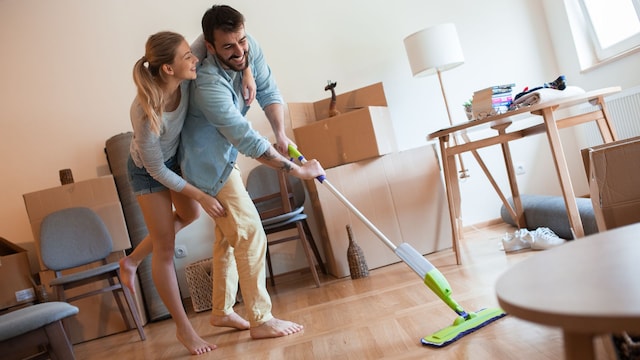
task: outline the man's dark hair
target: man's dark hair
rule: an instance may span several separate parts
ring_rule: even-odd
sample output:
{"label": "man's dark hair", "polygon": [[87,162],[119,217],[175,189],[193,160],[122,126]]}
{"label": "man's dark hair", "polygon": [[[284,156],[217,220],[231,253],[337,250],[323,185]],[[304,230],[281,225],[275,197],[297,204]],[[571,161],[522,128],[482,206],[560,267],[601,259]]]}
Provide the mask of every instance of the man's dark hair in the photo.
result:
{"label": "man's dark hair", "polygon": [[244,25],[245,18],[241,13],[229,6],[225,5],[215,5],[206,11],[202,19],[202,27],[204,39],[212,45],[214,45],[214,30],[221,30],[226,33],[239,31]]}

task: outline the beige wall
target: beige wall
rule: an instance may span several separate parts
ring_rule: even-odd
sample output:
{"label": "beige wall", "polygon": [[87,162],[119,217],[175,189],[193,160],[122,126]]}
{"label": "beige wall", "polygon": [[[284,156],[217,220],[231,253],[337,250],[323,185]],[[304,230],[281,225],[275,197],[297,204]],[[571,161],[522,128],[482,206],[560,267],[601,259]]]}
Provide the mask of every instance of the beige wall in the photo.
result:
{"label": "beige wall", "polygon": [[[441,2],[418,0],[383,1],[367,0],[307,2],[290,0],[259,1],[228,1],[247,16],[247,30],[256,36],[263,47],[287,102],[314,101],[328,96],[322,89],[328,79],[338,82],[337,92],[351,90],[380,81],[384,83],[398,144],[405,149],[423,145],[427,134],[447,125],[446,113],[436,77],[417,79],[411,77],[402,39],[414,31],[443,22],[456,22],[465,56],[465,64],[443,74],[450,107],[457,121],[465,121],[461,105],[477,89],[504,82],[515,82],[519,88],[554,79],[560,73],[566,73],[570,82],[590,89],[613,85],[631,86],[640,83],[636,71],[617,71],[616,63],[587,75],[574,71],[568,39],[562,25],[561,1],[501,0],[490,1],[456,0]],[[0,63],[3,73],[0,94],[0,156],[3,167],[0,191],[0,236],[30,248],[32,236],[21,194],[59,185],[58,170],[71,167],[76,181],[91,178],[108,172],[103,150],[105,140],[118,133],[131,130],[127,112],[135,90],[130,76],[132,64],[143,54],[143,45],[148,35],[159,30],[174,30],[182,33],[190,40],[198,36],[200,16],[212,1],[140,0],[135,1],[59,0],[0,0]],[[471,224],[498,217],[500,204],[469,157],[472,176],[463,186],[463,214],[466,223]],[[534,138],[514,151],[514,158],[533,168],[551,171],[550,165],[532,149],[544,147]],[[529,171],[523,180],[557,193],[557,184],[540,184]],[[206,240],[202,240],[196,251],[199,257],[207,257],[209,249]],[[256,123],[264,122],[261,113],[255,108],[248,116]],[[543,3],[551,14],[553,33],[548,32]],[[624,61],[623,65],[637,64],[638,55]],[[193,231],[207,230],[208,223]],[[560,61],[553,54],[562,50]]]}

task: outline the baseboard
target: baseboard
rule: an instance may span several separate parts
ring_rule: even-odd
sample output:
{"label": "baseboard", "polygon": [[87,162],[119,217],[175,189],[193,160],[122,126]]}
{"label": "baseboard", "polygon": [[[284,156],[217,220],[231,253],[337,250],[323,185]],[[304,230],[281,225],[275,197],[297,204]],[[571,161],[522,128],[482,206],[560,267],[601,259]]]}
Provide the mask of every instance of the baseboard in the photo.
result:
{"label": "baseboard", "polygon": [[501,224],[505,224],[505,222],[500,218],[495,218],[497,219],[493,219],[477,223],[471,225],[463,226],[463,231],[467,231],[485,228],[488,227],[495,225]]}

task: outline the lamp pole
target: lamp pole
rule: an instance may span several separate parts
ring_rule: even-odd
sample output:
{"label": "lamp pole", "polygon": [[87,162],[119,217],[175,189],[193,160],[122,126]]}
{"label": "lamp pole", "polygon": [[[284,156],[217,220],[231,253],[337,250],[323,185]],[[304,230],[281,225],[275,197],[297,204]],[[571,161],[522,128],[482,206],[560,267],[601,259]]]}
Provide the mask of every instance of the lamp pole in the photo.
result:
{"label": "lamp pole", "polygon": [[[447,113],[450,126],[453,126],[453,123],[449,106],[445,91],[441,77],[441,73],[440,69],[437,69],[437,74],[441,90],[445,105]],[[465,168],[461,154],[457,154],[458,162],[459,162],[460,170],[458,171],[460,179],[465,179],[470,177],[469,173],[467,168]],[[450,137],[456,147],[458,145],[455,133]]]}

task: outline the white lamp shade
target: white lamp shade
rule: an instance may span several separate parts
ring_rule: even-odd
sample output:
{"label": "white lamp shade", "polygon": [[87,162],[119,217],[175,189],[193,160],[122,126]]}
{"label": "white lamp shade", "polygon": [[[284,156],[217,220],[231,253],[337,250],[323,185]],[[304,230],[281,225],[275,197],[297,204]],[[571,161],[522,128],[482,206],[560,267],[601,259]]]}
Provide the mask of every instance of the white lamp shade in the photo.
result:
{"label": "white lamp shade", "polygon": [[437,71],[444,71],[458,66],[464,63],[464,56],[460,44],[456,28],[453,23],[447,23],[427,28],[407,36],[404,40],[405,47],[413,75],[415,77],[425,76],[433,74]]}

